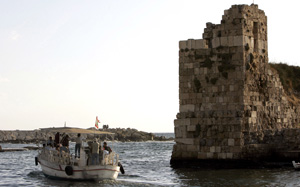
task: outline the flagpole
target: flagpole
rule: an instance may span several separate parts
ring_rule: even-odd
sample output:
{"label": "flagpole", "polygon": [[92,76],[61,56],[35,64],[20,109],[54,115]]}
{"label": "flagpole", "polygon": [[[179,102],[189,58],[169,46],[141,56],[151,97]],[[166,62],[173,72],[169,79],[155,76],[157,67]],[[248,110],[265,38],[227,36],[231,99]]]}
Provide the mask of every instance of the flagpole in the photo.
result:
{"label": "flagpole", "polygon": [[95,132],[97,125],[96,127],[97,121],[97,115],[96,118],[94,130],[94,139],[95,137]]}
{"label": "flagpole", "polygon": [[99,119],[98,121],[98,116],[96,116],[95,127],[94,132],[94,136],[95,138],[95,133],[96,127],[98,130],[99,127],[98,123],[100,123]]}

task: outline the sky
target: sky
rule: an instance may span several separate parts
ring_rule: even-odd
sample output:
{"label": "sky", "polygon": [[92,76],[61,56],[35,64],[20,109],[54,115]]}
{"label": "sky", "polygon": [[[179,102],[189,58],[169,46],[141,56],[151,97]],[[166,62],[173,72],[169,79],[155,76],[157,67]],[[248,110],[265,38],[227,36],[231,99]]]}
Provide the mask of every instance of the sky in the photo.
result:
{"label": "sky", "polygon": [[[179,112],[178,75],[178,45],[180,40],[186,40],[191,38],[200,39],[207,22],[219,24],[225,9],[229,9],[233,4],[252,4],[253,0],[149,0],[0,0],[0,130],[30,130],[48,127],[63,127],[66,121],[66,126],[85,128],[94,127],[96,115],[100,121],[100,126],[108,124],[110,128],[134,128],[138,130],[149,132],[173,132],[175,115]],[[254,0],[260,9],[264,10],[268,18],[268,39],[269,61],[286,63],[290,65],[300,66],[299,53],[299,32],[297,0],[276,1]]]}

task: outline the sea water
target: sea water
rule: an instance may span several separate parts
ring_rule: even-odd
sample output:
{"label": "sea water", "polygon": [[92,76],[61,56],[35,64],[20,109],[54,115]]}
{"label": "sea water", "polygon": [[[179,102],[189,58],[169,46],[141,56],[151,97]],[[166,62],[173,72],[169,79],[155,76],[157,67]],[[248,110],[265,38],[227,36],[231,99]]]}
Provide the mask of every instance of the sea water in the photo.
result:
{"label": "sea water", "polygon": [[[300,172],[296,171],[292,167],[281,169],[238,169],[224,170],[220,169],[216,170],[199,169],[174,169],[170,167],[170,161],[172,150],[174,143],[173,141],[162,142],[152,141],[146,142],[109,142],[109,146],[115,150],[120,156],[120,160],[125,170],[125,174],[120,173],[117,180],[85,181],[72,181],[48,179],[43,174],[39,165],[36,167],[34,158],[37,154],[37,150],[33,150],[13,152],[0,152],[0,186],[130,186],[134,187],[139,186],[213,186],[295,186],[300,185]],[[33,144],[1,144],[3,148],[21,148],[27,146],[36,146]],[[71,152],[74,152],[74,143],[71,143]]]}

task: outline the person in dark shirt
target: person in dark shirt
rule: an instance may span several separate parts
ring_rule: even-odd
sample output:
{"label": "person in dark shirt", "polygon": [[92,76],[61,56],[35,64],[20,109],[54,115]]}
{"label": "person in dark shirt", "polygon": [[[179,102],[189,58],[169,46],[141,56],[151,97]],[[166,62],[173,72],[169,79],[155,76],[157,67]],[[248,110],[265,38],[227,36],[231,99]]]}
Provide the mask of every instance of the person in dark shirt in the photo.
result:
{"label": "person in dark shirt", "polygon": [[54,143],[51,136],[50,136],[48,141],[47,142],[47,146],[49,146],[53,147],[54,145]]}
{"label": "person in dark shirt", "polygon": [[111,148],[109,146],[108,147],[106,142],[105,141],[103,144],[103,150],[105,150],[109,152],[110,154],[112,152]]}
{"label": "person in dark shirt", "polygon": [[61,151],[69,152],[69,137],[70,136],[66,135],[62,138],[62,144]]}
{"label": "person in dark shirt", "polygon": [[80,157],[80,151],[83,139],[84,138],[82,138],[80,133],[78,133],[77,138],[75,140],[76,144],[75,145],[75,158],[77,158],[77,152],[78,154],[79,159]]}
{"label": "person in dark shirt", "polygon": [[54,146],[57,147],[59,146],[59,143],[60,135],[58,131],[55,135]]}
{"label": "person in dark shirt", "polygon": [[62,144],[63,146],[68,148],[69,146],[69,136],[67,135],[65,136],[64,136],[62,140]]}

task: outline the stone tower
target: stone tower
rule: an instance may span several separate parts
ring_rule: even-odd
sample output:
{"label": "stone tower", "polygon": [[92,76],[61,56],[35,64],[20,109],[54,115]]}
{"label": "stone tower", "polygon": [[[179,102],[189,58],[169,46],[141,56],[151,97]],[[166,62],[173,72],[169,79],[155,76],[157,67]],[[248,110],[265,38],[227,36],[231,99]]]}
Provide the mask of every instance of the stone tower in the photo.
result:
{"label": "stone tower", "polygon": [[[266,159],[275,151],[277,155],[296,148],[300,140],[291,137],[300,132],[295,127],[299,120],[299,105],[293,105],[284,92],[278,74],[272,71],[268,63],[267,18],[264,11],[258,9],[258,5],[233,5],[230,9],[225,10],[220,24],[207,23],[203,35],[203,39],[179,41],[179,97],[180,103],[179,112],[174,122],[175,130],[175,143],[172,155],[171,163],[177,163],[183,160],[241,160]],[[279,156],[281,160],[285,156]]]}

